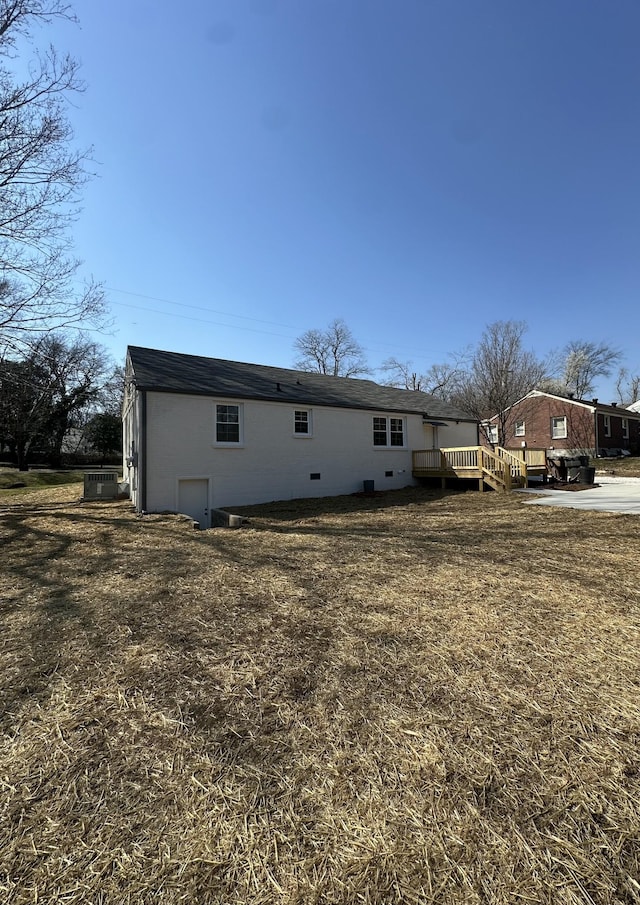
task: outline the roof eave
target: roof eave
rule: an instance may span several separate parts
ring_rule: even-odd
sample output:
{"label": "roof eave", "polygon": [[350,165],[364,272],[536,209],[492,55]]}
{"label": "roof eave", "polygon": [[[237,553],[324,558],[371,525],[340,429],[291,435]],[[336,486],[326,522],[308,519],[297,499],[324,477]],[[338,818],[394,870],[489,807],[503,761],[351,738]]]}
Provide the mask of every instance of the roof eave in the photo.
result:
{"label": "roof eave", "polygon": [[[143,383],[136,379],[135,384],[137,390],[185,396],[198,396],[202,397],[231,399],[252,400],[256,402],[263,402],[282,403],[292,405],[317,406],[327,408],[339,408],[366,411],[383,411],[420,417],[424,417],[425,412],[401,407],[342,402],[338,401],[323,401],[307,397],[292,397],[282,393],[276,393],[272,396],[258,396],[240,391],[232,393],[226,390],[208,390],[192,388],[188,389],[163,387],[152,383]],[[456,414],[444,414],[436,416],[440,419],[462,423],[476,423],[476,419]]]}

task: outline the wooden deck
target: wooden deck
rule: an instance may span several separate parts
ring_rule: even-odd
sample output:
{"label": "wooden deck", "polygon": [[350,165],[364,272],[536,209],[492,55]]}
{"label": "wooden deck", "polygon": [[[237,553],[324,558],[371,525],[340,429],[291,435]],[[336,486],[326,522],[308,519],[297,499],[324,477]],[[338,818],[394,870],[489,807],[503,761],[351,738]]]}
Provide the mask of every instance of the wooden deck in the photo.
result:
{"label": "wooden deck", "polygon": [[530,474],[546,474],[546,450],[524,448],[510,451],[497,446],[492,450],[482,446],[469,447],[417,450],[413,452],[412,471],[414,477],[441,477],[443,485],[447,478],[455,478],[478,479],[480,491],[487,485],[498,491],[509,491],[516,487],[525,487]]}
{"label": "wooden deck", "polygon": [[547,462],[547,450],[544,448],[535,448],[523,447],[525,448],[510,449],[507,451],[523,459],[527,467],[527,475],[545,475],[548,473]]}

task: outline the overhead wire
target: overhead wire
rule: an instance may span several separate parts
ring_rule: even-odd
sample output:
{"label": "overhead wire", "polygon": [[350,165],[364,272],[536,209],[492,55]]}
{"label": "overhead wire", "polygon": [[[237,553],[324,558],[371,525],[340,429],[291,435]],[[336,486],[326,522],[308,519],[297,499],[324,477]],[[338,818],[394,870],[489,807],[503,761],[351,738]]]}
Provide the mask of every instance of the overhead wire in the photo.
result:
{"label": "overhead wire", "polygon": [[158,309],[121,302],[111,300],[110,304],[113,304],[132,309],[139,310],[162,315],[169,317],[209,324],[213,326],[219,326],[267,335],[289,338],[286,334],[277,333],[250,327],[224,323],[203,318],[163,311]]}
{"label": "overhead wire", "polygon": [[183,308],[187,308],[239,319],[253,321],[274,326],[280,326],[289,329],[296,330],[300,328],[290,324],[283,324],[269,320],[257,318],[250,316],[227,312],[183,302],[125,290],[113,287],[105,286],[105,290],[148,300],[160,302]]}
{"label": "overhead wire", "polygon": [[[291,325],[245,315],[236,314],[206,307],[112,287],[105,285],[105,290],[109,292],[115,292],[132,297],[146,299],[181,308],[213,313],[225,317],[235,318],[269,325],[278,326],[295,331],[299,333],[308,328]],[[120,302],[110,298],[110,304],[134,310],[138,310],[170,317],[222,327],[290,339],[295,339],[295,336],[278,332],[263,330],[242,325],[226,323],[133,304],[128,302]],[[398,346],[387,346],[383,349],[370,346],[361,346],[365,352],[388,354],[391,348],[398,350],[406,354],[429,356],[433,354],[423,350],[411,350]]]}

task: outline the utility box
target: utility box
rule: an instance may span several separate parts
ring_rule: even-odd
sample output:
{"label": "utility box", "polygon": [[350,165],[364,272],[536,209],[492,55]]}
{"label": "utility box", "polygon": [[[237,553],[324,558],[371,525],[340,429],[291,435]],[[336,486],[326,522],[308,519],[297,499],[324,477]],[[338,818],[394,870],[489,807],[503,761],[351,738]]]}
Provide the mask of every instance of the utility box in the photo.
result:
{"label": "utility box", "polygon": [[118,476],[117,472],[86,472],[84,475],[84,491],[83,498],[85,501],[92,500],[115,500],[118,496]]}

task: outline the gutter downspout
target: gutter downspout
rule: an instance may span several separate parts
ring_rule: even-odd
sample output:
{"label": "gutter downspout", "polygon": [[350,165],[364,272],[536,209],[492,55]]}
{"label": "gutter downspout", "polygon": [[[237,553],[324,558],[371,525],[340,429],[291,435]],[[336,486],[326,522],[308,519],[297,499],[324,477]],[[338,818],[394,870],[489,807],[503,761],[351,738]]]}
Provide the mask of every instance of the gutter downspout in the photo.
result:
{"label": "gutter downspout", "polygon": [[594,407],[594,428],[595,450],[595,456],[597,459],[599,446],[598,429],[598,416],[597,409],[598,408]]}
{"label": "gutter downspout", "polygon": [[140,447],[139,470],[138,478],[140,487],[139,504],[139,511],[144,512],[147,508],[147,401],[146,390],[143,389],[139,391],[141,395],[140,420]]}

